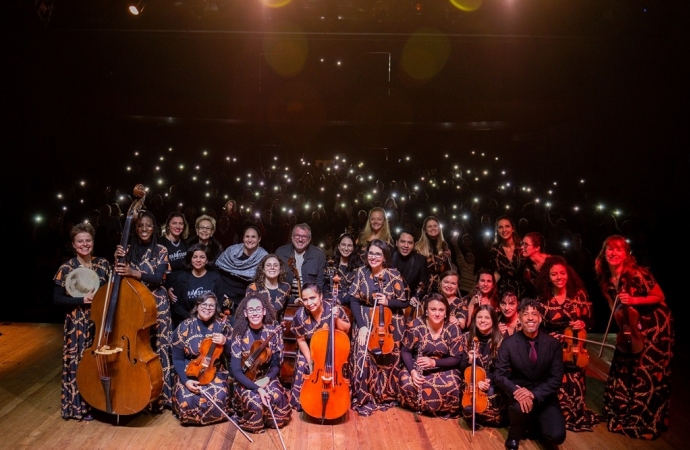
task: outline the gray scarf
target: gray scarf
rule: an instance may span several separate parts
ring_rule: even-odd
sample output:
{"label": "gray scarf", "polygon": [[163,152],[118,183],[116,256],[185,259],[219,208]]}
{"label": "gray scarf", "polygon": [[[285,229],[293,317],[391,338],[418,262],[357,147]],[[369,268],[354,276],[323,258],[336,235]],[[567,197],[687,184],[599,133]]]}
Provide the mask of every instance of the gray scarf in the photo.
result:
{"label": "gray scarf", "polygon": [[259,246],[253,254],[244,260],[240,259],[243,254],[244,244],[240,243],[228,247],[220,256],[216,261],[216,265],[222,270],[239,277],[250,280],[255,276],[256,270],[262,258],[269,253],[264,249]]}

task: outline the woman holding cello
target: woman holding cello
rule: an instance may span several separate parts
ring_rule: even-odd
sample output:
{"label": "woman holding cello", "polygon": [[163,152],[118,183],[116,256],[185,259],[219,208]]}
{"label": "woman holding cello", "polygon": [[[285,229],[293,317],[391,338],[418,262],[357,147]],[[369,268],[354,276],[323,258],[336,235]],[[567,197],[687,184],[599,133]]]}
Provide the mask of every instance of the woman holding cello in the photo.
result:
{"label": "woman holding cello", "polygon": [[595,261],[595,267],[600,286],[612,309],[612,313],[622,330],[630,331],[630,335],[619,332],[604,395],[604,409],[608,430],[641,439],[656,439],[668,426],[670,387],[670,366],[674,338],[672,317],[661,289],[649,271],[637,265],[625,237],[614,235],[606,239]]}
{"label": "woman holding cello", "polygon": [[110,271],[110,265],[107,259],[93,256],[95,229],[89,223],[79,223],[72,228],[70,234],[72,245],[76,256],[60,266],[54,278],[55,285],[53,299],[55,304],[68,308],[65,317],[64,330],[61,408],[62,419],[67,419],[71,418],[88,421],[93,420],[88,404],[83,400],[77,388],[76,379],[76,371],[85,349],[91,346],[89,342],[93,340],[89,329],[90,307],[96,291],[86,292],[82,297],[70,295],[67,290],[65,284],[70,273],[81,268],[95,272],[100,287],[107,282]]}
{"label": "woman holding cello", "polygon": [[400,360],[400,343],[404,329],[404,311],[408,303],[405,287],[405,282],[398,271],[390,267],[390,250],[388,245],[378,238],[368,242],[366,249],[367,264],[357,270],[354,280],[349,289],[348,296],[356,326],[353,331],[351,370],[352,407],[359,415],[367,416],[378,410],[386,410],[397,403],[398,395],[398,380],[396,379]]}
{"label": "woman holding cello", "polygon": [[168,255],[167,250],[164,246],[157,243],[158,234],[155,216],[150,211],[141,211],[133,225],[135,231],[131,234],[126,250],[119,244],[115,253],[115,258],[125,258],[124,263],[120,263],[115,266],[115,272],[123,277],[131,277],[142,282],[153,294],[156,300],[157,316],[156,324],[153,328],[151,336],[153,349],[158,353],[163,371],[163,386],[161,394],[158,400],[154,402],[154,409],[172,408],[173,369],[171,352],[172,348],[172,327],[170,305],[166,290],[163,285],[164,276],[168,266]]}
{"label": "woman holding cello", "polygon": [[585,407],[586,386],[585,371],[588,361],[587,351],[584,347],[585,342],[577,339],[586,339],[586,329],[592,326],[592,305],[582,283],[572,267],[561,256],[550,256],[543,263],[537,283],[541,294],[539,299],[544,307],[542,327],[553,336],[563,339],[564,378],[558,393],[558,398],[565,420],[567,429],[573,431],[592,431],[592,426],[598,423],[595,413]]}
{"label": "woman holding cello", "polygon": [[[467,346],[468,356],[460,366],[464,374],[465,386],[462,402],[462,416],[472,427],[472,397],[476,395],[474,416],[475,424],[480,424],[485,426],[498,427],[506,425],[508,401],[504,392],[496,388],[493,382],[497,355],[503,337],[498,326],[498,318],[496,310],[490,305],[486,304],[477,307],[473,312],[468,332],[463,336]],[[475,375],[476,387],[472,387],[472,363],[476,358],[476,369],[479,374]]]}
{"label": "woman holding cello", "polygon": [[[351,326],[348,318],[342,308],[323,301],[323,293],[317,283],[306,283],[302,288],[302,303],[305,307],[299,309],[293,318],[291,330],[296,337],[298,346],[300,350],[295,369],[295,376],[291,391],[291,406],[301,411],[300,400],[300,395],[305,376],[313,373],[314,361],[312,360],[310,343],[312,337],[316,331],[328,328],[333,314],[335,314],[335,323],[336,329],[348,334]],[[349,356],[349,352],[345,357],[346,361]]]}
{"label": "woman holding cello", "polygon": [[461,331],[457,326],[449,322],[450,308],[447,300],[442,294],[432,294],[423,300],[424,313],[407,324],[401,343],[401,358],[403,363],[400,373],[400,403],[406,407],[420,413],[425,413],[442,418],[457,417],[460,406],[459,401],[462,383],[458,366],[466,357]]}
{"label": "woman holding cello", "polygon": [[235,380],[233,399],[234,408],[239,418],[239,425],[244,430],[255,433],[263,432],[265,427],[277,428],[282,427],[289,422],[291,414],[289,396],[278,379],[283,358],[282,328],[275,324],[276,313],[267,296],[249,293],[239,304],[236,311],[231,347],[231,369]]}
{"label": "woman holding cello", "polygon": [[[222,421],[226,417],[218,407],[227,408],[229,398],[229,370],[223,364],[224,359],[221,355],[230,355],[230,346],[232,330],[228,322],[223,319],[216,295],[210,291],[204,293],[197,298],[190,314],[175,330],[173,341],[172,356],[178,382],[174,386],[173,410],[183,425],[204,425]],[[204,398],[206,396],[212,398],[216,405]]]}

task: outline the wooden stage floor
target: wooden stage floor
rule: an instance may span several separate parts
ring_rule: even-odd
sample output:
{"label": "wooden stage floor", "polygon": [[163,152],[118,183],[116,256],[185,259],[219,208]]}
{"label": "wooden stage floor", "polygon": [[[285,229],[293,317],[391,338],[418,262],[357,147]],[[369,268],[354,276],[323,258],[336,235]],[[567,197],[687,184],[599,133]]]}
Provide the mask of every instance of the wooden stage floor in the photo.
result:
{"label": "wooden stage floor", "polygon": [[[93,422],[65,421],[60,417],[60,399],[62,328],[61,324],[2,323],[0,341],[0,448],[15,449],[81,449],[245,449],[282,449],[276,430],[257,435],[249,434],[254,442],[250,443],[229,422],[203,427],[182,427],[169,410],[159,414],[142,413],[132,416],[122,416],[117,427],[113,416],[98,414]],[[350,410],[341,424],[324,426],[308,422],[303,415],[294,414],[291,423],[281,431],[288,449],[402,450],[407,449],[503,449],[507,429],[481,428],[471,440],[471,432],[463,422],[423,417],[420,423],[415,421],[411,412],[400,408],[394,408],[386,412],[362,418]],[[604,424],[598,424],[593,432],[569,433],[561,449],[673,449],[684,448],[682,431],[689,415],[688,390],[680,385],[688,374],[685,354],[681,347],[676,353],[672,385],[673,392],[670,430],[655,441],[642,441],[607,432]],[[608,369],[606,359],[610,358],[611,350],[605,351],[603,361],[595,357],[596,351],[590,350],[592,361],[589,368],[587,405],[596,412],[602,411],[603,380]],[[538,441],[521,441],[521,449],[544,449]]]}

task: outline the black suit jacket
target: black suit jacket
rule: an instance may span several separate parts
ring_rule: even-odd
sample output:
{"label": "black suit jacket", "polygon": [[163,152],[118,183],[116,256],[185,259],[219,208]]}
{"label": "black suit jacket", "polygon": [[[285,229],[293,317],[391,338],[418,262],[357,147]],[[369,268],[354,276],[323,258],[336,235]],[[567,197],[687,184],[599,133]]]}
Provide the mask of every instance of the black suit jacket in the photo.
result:
{"label": "black suit jacket", "polygon": [[550,402],[558,406],[557,393],[561,385],[564,371],[561,345],[559,341],[540,329],[536,339],[538,356],[536,365],[533,366],[529,359],[528,353],[529,345],[526,337],[522,332],[518,332],[504,339],[499,349],[496,365],[495,381],[497,386],[508,394],[512,402],[514,402],[513,393],[519,387],[524,387],[531,391],[535,398],[535,405],[544,402]]}

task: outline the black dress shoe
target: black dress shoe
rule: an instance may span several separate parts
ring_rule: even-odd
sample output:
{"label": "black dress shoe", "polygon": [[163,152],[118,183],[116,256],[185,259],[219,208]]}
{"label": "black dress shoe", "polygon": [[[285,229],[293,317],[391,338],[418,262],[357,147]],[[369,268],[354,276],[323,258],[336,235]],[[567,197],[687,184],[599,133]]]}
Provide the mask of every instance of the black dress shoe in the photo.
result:
{"label": "black dress shoe", "polygon": [[507,441],[506,439],[505,446],[506,450],[518,450],[519,446],[519,441],[514,439],[508,439]]}

